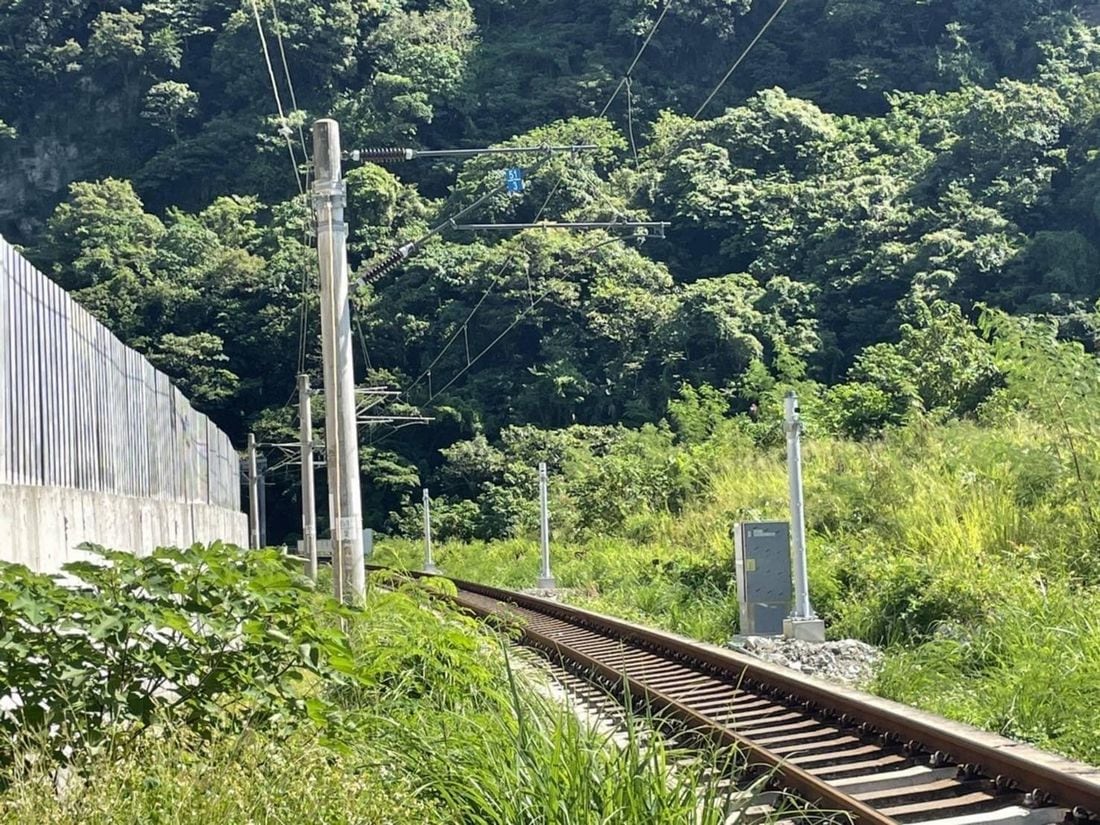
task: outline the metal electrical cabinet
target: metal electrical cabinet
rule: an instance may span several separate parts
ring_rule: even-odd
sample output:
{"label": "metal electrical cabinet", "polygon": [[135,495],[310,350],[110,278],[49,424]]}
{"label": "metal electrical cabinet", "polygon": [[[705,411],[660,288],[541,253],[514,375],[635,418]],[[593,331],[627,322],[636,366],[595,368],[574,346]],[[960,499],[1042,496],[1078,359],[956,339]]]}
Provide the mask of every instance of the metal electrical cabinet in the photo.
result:
{"label": "metal electrical cabinet", "polygon": [[785,522],[736,523],[734,527],[735,549],[735,567],[740,609],[740,635],[783,635],[783,621],[790,615],[793,595],[792,588],[789,523]]}

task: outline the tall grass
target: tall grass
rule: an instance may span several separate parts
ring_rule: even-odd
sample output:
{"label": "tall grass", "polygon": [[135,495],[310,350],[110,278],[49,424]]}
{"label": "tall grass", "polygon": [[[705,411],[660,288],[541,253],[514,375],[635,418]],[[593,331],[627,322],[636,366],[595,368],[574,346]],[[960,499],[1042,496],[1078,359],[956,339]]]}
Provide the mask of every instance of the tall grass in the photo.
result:
{"label": "tall grass", "polygon": [[192,825],[196,823],[283,823],[316,822],[342,824],[442,822],[446,817],[438,803],[419,792],[415,777],[403,771],[381,770],[370,764],[363,749],[336,751],[321,744],[305,730],[287,740],[252,732],[202,743],[181,729],[143,740],[136,749],[123,755],[102,755],[85,766],[83,774],[71,774],[59,792],[54,774],[41,765],[8,771],[9,786],[0,797],[0,821],[14,825],[133,825],[139,823],[162,825]]}
{"label": "tall grass", "polygon": [[[1100,763],[1100,730],[1094,725],[1100,655],[1095,631],[1100,625],[1100,549],[1074,461],[1100,467],[1100,443],[1078,439],[1071,457],[1057,434],[1042,422],[1011,415],[993,427],[964,422],[935,425],[920,419],[876,442],[858,443],[826,437],[811,439],[804,450],[812,600],[834,637],[854,637],[888,647],[886,670],[872,688],[884,694]],[[708,444],[708,483],[676,514],[637,503],[616,536],[595,537],[567,529],[576,519],[560,513],[552,550],[554,572],[566,600],[719,644],[736,631],[737,615],[730,530],[733,521],[787,518],[786,473],[781,446],[752,447],[720,432]],[[490,543],[448,544],[438,548],[437,559],[453,575],[513,587],[533,587],[537,573],[538,546],[532,539]],[[418,545],[384,541],[378,559],[417,568],[421,560]]]}
{"label": "tall grass", "polygon": [[302,684],[303,698],[323,696],[333,701],[299,716],[285,715],[239,732],[190,729],[178,723],[161,723],[141,738],[131,739],[124,728],[99,751],[76,755],[63,767],[29,743],[0,768],[0,821],[7,823],[287,823],[305,821],[344,823],[609,823],[719,823],[739,801],[719,790],[733,763],[670,749],[649,735],[649,719],[627,717],[631,744],[623,748],[581,721],[571,708],[545,699],[535,673],[516,674],[499,639],[477,622],[451,609],[432,582],[389,590],[372,587],[362,613],[345,616],[351,660],[332,663],[356,677],[331,684],[314,679]]}

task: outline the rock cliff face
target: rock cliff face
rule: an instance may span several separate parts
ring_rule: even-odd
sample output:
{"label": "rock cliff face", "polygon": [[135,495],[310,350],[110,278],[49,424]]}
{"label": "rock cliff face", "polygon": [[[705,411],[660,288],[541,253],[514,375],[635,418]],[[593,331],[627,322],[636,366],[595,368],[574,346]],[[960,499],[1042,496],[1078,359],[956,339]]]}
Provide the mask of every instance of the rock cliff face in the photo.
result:
{"label": "rock cliff face", "polygon": [[66,142],[53,136],[21,136],[0,145],[0,167],[6,171],[0,178],[0,234],[14,242],[25,242],[30,240],[51,212],[55,204],[64,197],[64,191],[70,182],[78,179],[80,172],[80,154],[75,144]]}

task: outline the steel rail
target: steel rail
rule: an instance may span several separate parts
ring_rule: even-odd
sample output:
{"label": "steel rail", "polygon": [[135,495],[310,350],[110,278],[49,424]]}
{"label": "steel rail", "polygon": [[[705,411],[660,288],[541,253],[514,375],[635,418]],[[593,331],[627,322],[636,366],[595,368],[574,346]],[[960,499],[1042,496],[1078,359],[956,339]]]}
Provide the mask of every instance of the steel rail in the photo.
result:
{"label": "steel rail", "polygon": [[[577,649],[528,628],[522,628],[524,636],[545,652],[554,654],[589,673],[597,674],[610,684],[621,686],[637,699],[641,699],[686,723],[693,732],[700,734],[723,746],[734,746],[750,757],[752,767],[764,766],[775,771],[785,785],[807,802],[851,814],[853,823],[860,825],[896,825],[896,820],[884,816],[865,804],[821,781],[769,750],[725,727],[716,726],[712,721],[662,692],[608,666]],[[480,614],[492,616],[492,611],[487,611],[464,599],[460,590],[456,602]]]}
{"label": "steel rail", "polygon": [[[457,603],[480,615],[508,616],[508,604],[607,638],[609,644],[634,645],[640,650],[620,652],[618,667],[581,649],[580,631],[568,631],[557,637],[532,626],[535,622],[520,623],[520,629],[531,645],[595,675],[607,685],[618,685],[670,713],[716,742],[734,745],[753,755],[753,761],[775,771],[785,784],[807,800],[848,812],[856,822],[883,825],[898,821],[795,764],[774,748],[793,751],[793,745],[777,742],[777,737],[798,741],[799,731],[769,733],[767,746],[700,711],[704,704],[689,705],[652,683],[667,679],[676,684],[676,673],[658,671],[650,684],[627,674],[630,656],[639,661],[645,652],[724,681],[737,693],[758,693],[766,706],[789,705],[792,712],[840,718],[839,728],[859,728],[866,742],[873,733],[913,754],[926,753],[935,764],[955,764],[966,778],[986,777],[999,792],[1027,794],[1033,807],[1057,806],[1070,812],[1069,822],[1097,822],[1100,815],[1100,770],[1046,754],[1022,744],[855,691],[813,680],[730,651],[546,599],[451,578],[458,589]],[[838,730],[836,735],[855,742],[859,735]],[[890,743],[879,747],[881,757],[892,753]],[[739,712],[741,721],[757,711]],[[798,727],[805,723],[795,720],[789,723]],[[761,715],[775,712],[762,708]]]}

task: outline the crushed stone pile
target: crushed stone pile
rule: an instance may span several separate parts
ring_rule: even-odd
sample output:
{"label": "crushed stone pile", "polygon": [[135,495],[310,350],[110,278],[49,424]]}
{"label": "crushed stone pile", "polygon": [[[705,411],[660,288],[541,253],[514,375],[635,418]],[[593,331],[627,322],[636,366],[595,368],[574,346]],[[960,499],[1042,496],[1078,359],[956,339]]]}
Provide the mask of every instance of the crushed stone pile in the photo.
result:
{"label": "crushed stone pile", "polygon": [[860,641],[850,639],[816,643],[778,637],[749,636],[739,638],[729,643],[730,648],[814,677],[820,678],[857,688],[864,687],[872,680],[882,662],[883,654],[878,648]]}

